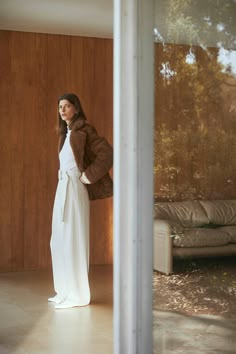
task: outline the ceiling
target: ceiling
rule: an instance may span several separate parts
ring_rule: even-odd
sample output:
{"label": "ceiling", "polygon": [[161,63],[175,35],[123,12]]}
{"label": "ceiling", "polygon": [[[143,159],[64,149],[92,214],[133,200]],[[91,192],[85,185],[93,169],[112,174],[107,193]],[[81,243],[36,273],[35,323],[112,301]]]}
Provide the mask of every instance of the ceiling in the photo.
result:
{"label": "ceiling", "polygon": [[[90,37],[113,38],[113,0],[0,0],[0,29],[5,30],[9,30],[42,33],[86,36]],[[218,46],[220,42],[226,48],[236,49],[236,0],[155,0],[156,7],[155,14],[155,26],[158,30],[158,36],[156,36],[156,41],[162,41],[168,43],[193,44],[204,46]],[[222,31],[222,22],[225,27]]]}
{"label": "ceiling", "polygon": [[76,35],[93,37],[112,38],[113,16],[113,0],[0,0],[0,29],[30,32],[55,34]]}

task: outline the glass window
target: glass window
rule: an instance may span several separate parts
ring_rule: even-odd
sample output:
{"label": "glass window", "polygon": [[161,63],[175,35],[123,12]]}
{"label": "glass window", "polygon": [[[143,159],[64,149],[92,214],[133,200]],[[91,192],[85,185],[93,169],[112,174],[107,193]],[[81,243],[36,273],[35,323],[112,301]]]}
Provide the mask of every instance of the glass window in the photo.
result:
{"label": "glass window", "polygon": [[155,53],[155,124],[154,179],[155,204],[154,213],[154,261],[157,265],[153,276],[154,344],[153,353],[184,353],[231,352],[235,351],[236,289],[236,191],[236,0],[156,0],[155,26],[154,31]]}

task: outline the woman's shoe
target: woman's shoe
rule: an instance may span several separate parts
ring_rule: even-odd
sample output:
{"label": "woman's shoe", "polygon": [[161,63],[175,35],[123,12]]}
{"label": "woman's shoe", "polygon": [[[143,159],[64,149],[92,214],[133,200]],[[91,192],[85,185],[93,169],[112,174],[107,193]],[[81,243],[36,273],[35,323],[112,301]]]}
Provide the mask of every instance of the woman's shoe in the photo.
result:
{"label": "woman's shoe", "polygon": [[60,303],[55,306],[56,309],[66,309],[70,308],[77,307],[87,306],[89,304],[87,303],[81,304],[77,302],[75,302],[71,300],[66,300]]}
{"label": "woman's shoe", "polygon": [[59,304],[64,301],[64,298],[60,296],[58,294],[53,297],[48,298],[48,302],[54,302],[55,304]]}

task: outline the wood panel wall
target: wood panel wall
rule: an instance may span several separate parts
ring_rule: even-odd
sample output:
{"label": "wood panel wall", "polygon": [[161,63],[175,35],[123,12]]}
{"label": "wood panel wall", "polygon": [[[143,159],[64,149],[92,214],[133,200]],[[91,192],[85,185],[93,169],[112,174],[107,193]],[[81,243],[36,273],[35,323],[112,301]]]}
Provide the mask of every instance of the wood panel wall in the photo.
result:
{"label": "wood panel wall", "polygon": [[[112,143],[113,128],[112,124],[113,96],[112,40],[8,31],[0,31],[1,54],[0,59],[0,114],[1,118],[0,141],[0,252],[0,271],[17,271],[48,268],[51,262],[49,245],[51,233],[51,224],[52,210],[57,181],[58,160],[57,151],[57,138],[55,131],[57,112],[57,98],[65,92],[75,92],[80,96],[83,107],[89,122],[95,125],[99,133],[104,136]],[[91,211],[90,264],[107,264],[112,263],[112,199],[91,202]]]}

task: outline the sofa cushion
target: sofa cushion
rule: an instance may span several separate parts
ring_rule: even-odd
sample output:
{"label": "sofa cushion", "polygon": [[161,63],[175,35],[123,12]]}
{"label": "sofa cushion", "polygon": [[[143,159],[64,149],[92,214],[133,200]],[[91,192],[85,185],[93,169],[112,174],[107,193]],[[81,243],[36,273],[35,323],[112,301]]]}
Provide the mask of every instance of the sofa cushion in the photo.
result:
{"label": "sofa cushion", "polygon": [[226,226],[222,227],[218,227],[218,230],[221,230],[229,234],[230,235],[230,239],[232,243],[236,243],[236,226]]}
{"label": "sofa cushion", "polygon": [[200,228],[194,228],[192,229],[186,229],[183,234],[177,235],[173,237],[173,243],[174,247],[195,247],[222,246],[227,244],[231,242],[231,237],[228,232],[223,231],[223,228],[212,229],[206,228],[208,229]]}
{"label": "sofa cushion", "polygon": [[216,200],[212,201],[200,201],[200,203],[206,212],[207,215],[210,221],[210,223],[217,225],[236,225],[236,200]]}
{"label": "sofa cushion", "polygon": [[209,223],[209,220],[205,211],[199,202],[200,201],[186,201],[182,202],[161,202],[155,204],[154,213],[154,217],[158,219],[167,220],[171,220],[183,227],[197,227],[202,226]]}
{"label": "sofa cushion", "polygon": [[185,228],[183,226],[176,222],[172,220],[168,220],[168,224],[170,229],[170,232],[173,237],[173,235],[182,234],[184,232]]}

